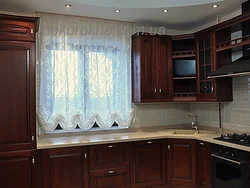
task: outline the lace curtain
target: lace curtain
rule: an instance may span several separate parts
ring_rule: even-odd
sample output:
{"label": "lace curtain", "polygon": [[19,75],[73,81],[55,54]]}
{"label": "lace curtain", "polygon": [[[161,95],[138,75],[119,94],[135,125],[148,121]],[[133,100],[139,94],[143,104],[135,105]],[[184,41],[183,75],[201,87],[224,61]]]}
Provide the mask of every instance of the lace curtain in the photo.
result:
{"label": "lace curtain", "polygon": [[48,132],[54,131],[59,124],[63,130],[69,131],[74,129],[78,126],[83,130],[92,128],[96,122],[100,128],[110,128],[115,122],[120,127],[126,127],[130,126],[132,122],[133,112],[131,108],[131,39],[132,23],[83,17],[61,15],[42,13],[38,13],[40,18],[40,25],[37,40],[37,55],[38,63],[37,67],[38,103],[37,109],[38,123]]}

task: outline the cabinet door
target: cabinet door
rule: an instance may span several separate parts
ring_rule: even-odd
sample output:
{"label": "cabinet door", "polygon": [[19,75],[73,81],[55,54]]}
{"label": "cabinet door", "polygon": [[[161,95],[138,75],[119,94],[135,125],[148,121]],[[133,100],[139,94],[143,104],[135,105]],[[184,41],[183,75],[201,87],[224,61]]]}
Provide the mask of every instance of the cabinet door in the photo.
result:
{"label": "cabinet door", "polygon": [[0,187],[3,188],[36,188],[36,169],[35,158],[36,156],[35,151],[23,151],[19,152],[4,152],[0,153]]}
{"label": "cabinet door", "polygon": [[211,100],[216,97],[215,92],[215,83],[214,79],[209,79],[207,78],[208,74],[215,70],[215,62],[214,53],[215,47],[214,45],[215,41],[213,40],[213,36],[210,32],[208,34],[197,37],[196,41],[197,51],[197,100]]}
{"label": "cabinet door", "polygon": [[194,186],[196,185],[196,149],[195,140],[177,139],[169,139],[168,142],[168,181],[173,185]]}
{"label": "cabinet door", "polygon": [[157,99],[157,79],[156,50],[156,41],[154,37],[148,37],[142,36],[144,37],[141,37],[141,83],[141,97],[143,102],[149,102],[155,99]]}
{"label": "cabinet door", "polygon": [[0,31],[1,35],[0,36],[0,40],[4,40],[4,41],[8,40],[17,41],[35,41],[35,32],[36,34],[35,22],[16,21],[14,20],[0,19]]}
{"label": "cabinet door", "polygon": [[106,170],[101,170],[91,171],[90,174],[90,188],[128,188],[130,187],[130,183],[129,168],[111,169],[113,168]]}
{"label": "cabinet door", "polygon": [[138,142],[133,143],[133,175],[132,182],[133,186],[131,186],[137,188],[144,187],[152,187],[166,183],[166,151],[165,140],[154,140],[150,141],[146,141]]}
{"label": "cabinet door", "polygon": [[85,148],[81,147],[75,147],[73,148],[66,148],[46,150],[43,151],[42,161],[43,175],[43,188],[88,188],[88,175],[87,160],[85,157]]}
{"label": "cabinet door", "polygon": [[112,167],[123,167],[129,165],[129,148],[130,144],[128,143],[123,143],[119,144],[114,144],[104,145],[90,146],[89,151],[90,149],[90,156],[91,160],[89,161],[91,170],[92,169],[104,169]]}
{"label": "cabinet door", "polygon": [[0,151],[28,149],[34,148],[36,147],[35,130],[36,123],[35,119],[36,115],[35,98],[35,66],[34,43],[16,42],[0,42],[0,89],[0,112],[1,116],[0,121]]}
{"label": "cabinet door", "polygon": [[197,184],[198,188],[211,188],[211,145],[208,143],[203,142],[199,141],[198,143],[197,141]]}
{"label": "cabinet door", "polygon": [[158,38],[160,39],[156,39],[157,43],[156,44],[157,58],[156,56],[157,62],[157,84],[158,82],[157,91],[157,96],[159,101],[171,101],[173,96],[173,74],[171,62],[171,41],[168,39]]}

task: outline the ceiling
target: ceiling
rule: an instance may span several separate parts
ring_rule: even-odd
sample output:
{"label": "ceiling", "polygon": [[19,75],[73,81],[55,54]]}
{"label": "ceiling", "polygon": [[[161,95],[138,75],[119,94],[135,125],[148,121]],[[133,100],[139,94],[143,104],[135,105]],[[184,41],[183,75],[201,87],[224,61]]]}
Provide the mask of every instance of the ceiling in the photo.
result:
{"label": "ceiling", "polygon": [[[158,26],[163,26],[170,29],[183,30],[191,30],[207,23],[219,17],[223,16],[238,10],[241,8],[241,3],[247,0],[63,0],[1,0],[1,10],[4,11],[25,14],[34,14],[35,11],[55,13],[74,15],[94,17],[119,20],[126,21],[135,22],[139,24]],[[219,8],[211,8],[214,3],[219,4]],[[64,4],[71,4],[72,8],[66,8]],[[121,13],[115,13],[114,9],[120,9]],[[165,13],[161,11],[168,8],[169,12]]]}

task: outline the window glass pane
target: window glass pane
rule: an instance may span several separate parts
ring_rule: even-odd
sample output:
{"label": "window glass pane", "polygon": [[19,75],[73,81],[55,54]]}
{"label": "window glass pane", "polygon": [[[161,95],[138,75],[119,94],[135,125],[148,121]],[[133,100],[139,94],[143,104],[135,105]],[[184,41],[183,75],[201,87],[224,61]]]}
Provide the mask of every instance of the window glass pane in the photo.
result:
{"label": "window glass pane", "polygon": [[[52,82],[54,82],[54,90],[55,90],[54,94],[54,98],[58,98],[66,96],[67,93],[70,98],[72,98],[78,95],[78,85],[79,81],[78,66],[78,52],[76,51],[55,50],[54,50],[52,50],[52,70],[53,68]],[[66,84],[66,83],[70,83],[71,84]]]}

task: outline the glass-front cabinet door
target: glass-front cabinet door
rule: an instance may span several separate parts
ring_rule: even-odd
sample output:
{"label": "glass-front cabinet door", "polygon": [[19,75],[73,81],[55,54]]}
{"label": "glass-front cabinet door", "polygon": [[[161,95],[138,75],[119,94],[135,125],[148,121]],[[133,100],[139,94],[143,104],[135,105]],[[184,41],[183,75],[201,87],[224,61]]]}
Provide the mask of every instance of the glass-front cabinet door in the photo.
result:
{"label": "glass-front cabinet door", "polygon": [[206,100],[214,97],[214,86],[213,79],[209,79],[207,78],[208,74],[212,72],[213,70],[213,59],[212,54],[213,54],[212,50],[213,50],[212,46],[213,46],[212,38],[212,34],[208,33],[207,35],[198,36],[196,39],[197,53],[197,80],[197,99],[200,100]]}

